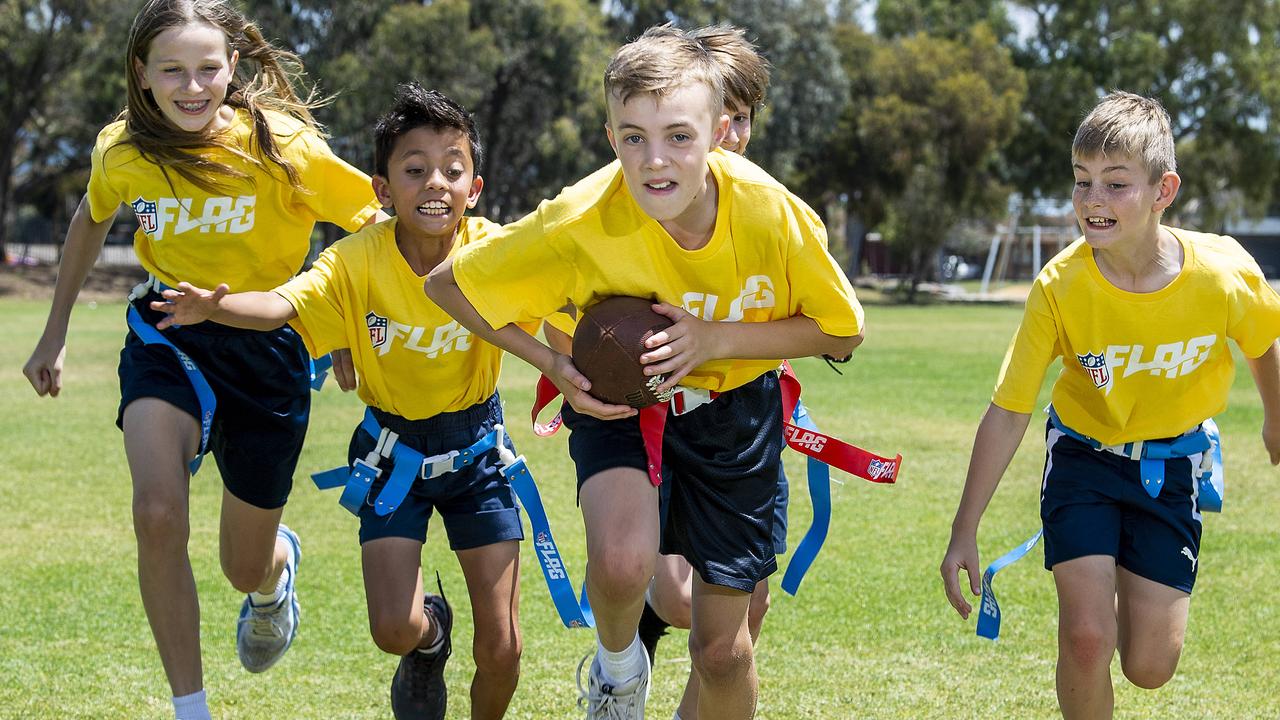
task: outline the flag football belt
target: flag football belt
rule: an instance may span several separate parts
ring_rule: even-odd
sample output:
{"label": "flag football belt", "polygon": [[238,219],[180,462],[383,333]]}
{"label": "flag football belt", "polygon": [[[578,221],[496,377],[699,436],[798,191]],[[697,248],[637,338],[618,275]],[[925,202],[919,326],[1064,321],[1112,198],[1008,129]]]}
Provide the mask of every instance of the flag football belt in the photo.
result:
{"label": "flag football belt", "polygon": [[158,330],[144,321],[131,302],[127,307],[126,317],[128,326],[145,345],[159,344],[170,348],[175,354],[195,393],[200,410],[201,440],[197,454],[188,464],[190,474],[195,475],[207,450],[213,419],[217,404],[215,394],[200,369],[190,357],[175,345]]}
{"label": "flag football belt", "polygon": [[[1051,424],[1062,433],[1099,451],[1109,452],[1140,463],[1140,473],[1144,489],[1154,500],[1164,486],[1164,461],[1203,453],[1201,463],[1193,469],[1193,480],[1197,487],[1197,506],[1201,511],[1221,512],[1225,488],[1219,428],[1213,419],[1207,419],[1196,429],[1169,441],[1141,441],[1116,445],[1105,445],[1065,426],[1051,405],[1048,409]],[[994,577],[1000,570],[1024,557],[1041,539],[1044,529],[1040,529],[1024,542],[989,565],[983,575],[976,635],[994,640],[998,638],[1001,624],[1001,612],[993,588]]]}
{"label": "flag football belt", "polygon": [[[332,366],[332,357],[327,354],[316,359],[307,358],[310,364],[309,373],[311,388],[316,391],[320,391],[325,383],[328,371]],[[153,274],[149,274],[147,279],[135,286],[128,296],[129,303],[142,298],[154,290],[157,293],[161,293],[165,290],[177,290],[159,281]],[[170,327],[180,327],[178,324]]]}
{"label": "flag football belt", "polygon": [[[793,449],[807,456],[807,480],[814,516],[810,527],[792,555],[781,587],[794,597],[801,581],[823,545],[829,530],[831,514],[830,466],[876,483],[895,483],[901,464],[901,454],[892,459],[879,456],[820,432],[800,400],[801,386],[788,362],[783,362],[779,376],[783,410],[783,432],[786,443]],[[677,386],[671,400],[641,409],[638,418],[647,460],[647,474],[654,487],[661,484],[662,440],[668,413],[682,415],[713,401],[721,393]],[[559,390],[543,375],[538,382],[534,407],[531,414],[536,435],[545,436],[555,433],[562,423],[559,413],[545,426],[537,421],[538,414],[559,394]]]}
{"label": "flag football belt", "polygon": [[434,478],[469,467],[490,450],[496,449],[499,456],[498,470],[510,484],[529,517],[540,566],[557,611],[566,627],[592,627],[594,622],[585,594],[585,584],[580,601],[576,596],[554,539],[540,494],[523,456],[515,456],[503,443],[505,428],[500,424],[469,447],[429,457],[398,442],[399,434],[380,425],[368,407],[360,427],[376,440],[375,448],[363,459],[357,459],[350,467],[344,466],[312,475],[313,482],[321,490],[344,487],[338,503],[358,517],[361,507],[365,504],[374,481],[383,472],[379,466],[386,458],[395,462],[386,484],[371,504],[379,517],[389,515],[400,506],[417,480]]}

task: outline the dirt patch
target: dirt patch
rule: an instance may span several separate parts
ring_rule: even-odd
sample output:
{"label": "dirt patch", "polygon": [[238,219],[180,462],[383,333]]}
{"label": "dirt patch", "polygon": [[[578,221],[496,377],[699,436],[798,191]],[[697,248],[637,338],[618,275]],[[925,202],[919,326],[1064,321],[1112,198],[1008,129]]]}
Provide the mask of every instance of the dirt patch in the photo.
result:
{"label": "dirt patch", "polygon": [[[0,298],[51,300],[57,275],[57,266],[41,265],[0,266]],[[136,284],[146,278],[146,271],[140,268],[118,267],[98,267],[91,271],[79,296],[80,301],[103,301],[123,299]]]}

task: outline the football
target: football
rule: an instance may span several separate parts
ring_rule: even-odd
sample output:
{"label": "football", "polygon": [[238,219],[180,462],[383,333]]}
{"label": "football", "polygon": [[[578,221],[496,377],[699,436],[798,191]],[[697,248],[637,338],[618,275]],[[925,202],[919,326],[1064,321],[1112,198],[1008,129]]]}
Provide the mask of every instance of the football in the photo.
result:
{"label": "football", "polygon": [[647,351],[644,341],[673,324],[670,319],[653,311],[651,299],[625,296],[614,296],[602,300],[583,310],[572,339],[573,364],[592,382],[590,393],[604,402],[641,408],[671,399],[670,391],[658,395],[654,390],[665,378],[661,375],[646,377],[639,357]]}

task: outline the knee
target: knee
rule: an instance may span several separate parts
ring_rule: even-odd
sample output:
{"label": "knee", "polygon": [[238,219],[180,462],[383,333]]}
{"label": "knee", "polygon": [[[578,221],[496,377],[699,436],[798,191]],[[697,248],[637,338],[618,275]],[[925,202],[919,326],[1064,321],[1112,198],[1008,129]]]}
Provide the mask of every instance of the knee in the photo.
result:
{"label": "knee", "polygon": [[1178,647],[1179,652],[1173,653],[1172,657],[1157,657],[1151,654],[1136,657],[1122,653],[1121,658],[1121,665],[1125,676],[1133,685],[1146,689],[1157,689],[1169,681],[1175,673],[1180,652]]}
{"label": "knee", "polygon": [[177,497],[158,494],[152,494],[144,496],[135,495],[132,508],[135,533],[139,545],[152,548],[167,545],[177,545],[185,547],[189,537],[189,522],[185,504]]}
{"label": "knee", "polygon": [[592,559],[588,567],[588,573],[594,590],[600,599],[606,602],[628,602],[643,594],[653,573],[653,555],[634,551],[627,547],[611,548],[600,557]]}
{"label": "knee", "polygon": [[753,660],[751,643],[739,643],[734,635],[704,640],[690,637],[690,649],[691,661],[703,682],[714,684],[731,683],[749,673]]}
{"label": "knee", "polygon": [[476,637],[473,647],[473,654],[477,674],[505,677],[516,677],[519,673],[519,667],[522,650],[522,643],[518,633],[506,636],[497,636],[485,638]]}
{"label": "knee", "polygon": [[1075,667],[1084,668],[1096,668],[1109,665],[1116,646],[1115,633],[1099,625],[1087,624],[1078,624],[1062,633],[1060,640],[1060,656]]}
{"label": "knee", "polygon": [[421,642],[421,629],[410,622],[385,616],[370,614],[370,632],[375,645],[381,650],[392,655],[403,656],[417,649]]}

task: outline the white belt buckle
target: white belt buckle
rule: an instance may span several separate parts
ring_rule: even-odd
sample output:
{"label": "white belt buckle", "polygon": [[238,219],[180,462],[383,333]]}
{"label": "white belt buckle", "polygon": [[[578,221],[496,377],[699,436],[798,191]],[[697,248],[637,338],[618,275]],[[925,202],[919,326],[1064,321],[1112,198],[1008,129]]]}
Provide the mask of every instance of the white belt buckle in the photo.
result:
{"label": "white belt buckle", "polygon": [[670,402],[671,412],[675,415],[682,415],[713,401],[709,391],[702,389],[681,386],[677,386]]}
{"label": "white belt buckle", "polygon": [[423,479],[431,479],[454,471],[454,460],[460,453],[456,449],[447,453],[426,458],[422,462],[422,470],[421,475]]}

